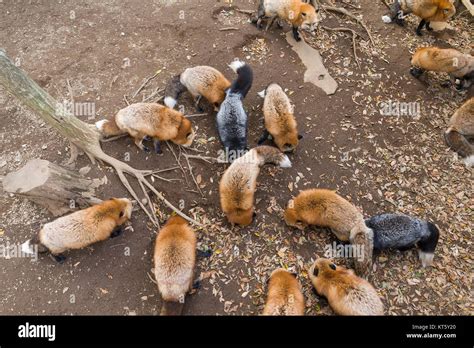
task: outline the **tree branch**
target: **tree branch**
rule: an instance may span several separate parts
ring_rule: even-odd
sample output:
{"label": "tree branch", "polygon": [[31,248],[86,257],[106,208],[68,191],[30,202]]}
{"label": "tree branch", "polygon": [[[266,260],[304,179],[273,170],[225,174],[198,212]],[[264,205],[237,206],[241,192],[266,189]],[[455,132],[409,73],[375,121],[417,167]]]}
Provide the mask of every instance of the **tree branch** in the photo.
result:
{"label": "tree branch", "polygon": [[124,174],[125,173],[135,177],[138,181],[142,189],[144,196],[149,198],[145,188],[147,187],[167,206],[188,221],[199,226],[203,225],[183,213],[167,200],[148,181],[145,177],[154,171],[139,170],[104,153],[101,147],[100,142],[101,135],[98,131],[95,126],[85,123],[63,108],[45,91],[40,87],[20,69],[14,65],[8,57],[3,49],[0,49],[0,83],[5,89],[35,112],[47,123],[54,128],[63,136],[80,149],[84,151],[94,162],[96,159],[108,164],[114,168],[122,183],[136,201],[154,224],[158,227],[158,222],[154,212],[147,209],[133,189]]}

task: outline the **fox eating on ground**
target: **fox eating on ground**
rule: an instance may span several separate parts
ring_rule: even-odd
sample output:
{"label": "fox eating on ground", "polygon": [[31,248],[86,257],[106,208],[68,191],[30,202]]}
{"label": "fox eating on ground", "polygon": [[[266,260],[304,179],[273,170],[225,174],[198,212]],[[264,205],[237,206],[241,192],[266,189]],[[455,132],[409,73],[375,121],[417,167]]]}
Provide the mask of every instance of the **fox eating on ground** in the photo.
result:
{"label": "fox eating on ground", "polygon": [[51,255],[57,262],[62,263],[67,258],[62,254],[68,250],[84,248],[94,243],[118,236],[124,231],[122,225],[130,219],[132,211],[132,205],[131,201],[125,198],[114,198],[84,209],[83,209],[61,217],[44,225],[37,235],[33,239],[22,244],[22,249],[25,253],[32,254],[35,244],[39,252],[45,252],[49,251]]}
{"label": "fox eating on ground", "polygon": [[250,66],[244,62],[235,59],[230,65],[231,69],[235,71],[238,75],[229,89],[227,89],[225,98],[216,116],[216,121],[219,137],[224,147],[227,159],[234,159],[239,157],[248,150],[247,135],[248,129],[248,121],[247,114],[243,106],[243,101],[251,87],[253,82],[253,72]]}
{"label": "fox eating on ground", "polygon": [[181,93],[182,93],[187,89],[194,99],[196,108],[199,112],[203,111],[200,105],[201,98],[204,97],[213,107],[216,112],[224,99],[226,94],[225,91],[229,88],[231,84],[220,71],[210,66],[195,66],[197,67],[188,68],[182,73],[172,78],[166,88],[164,101],[165,105],[171,108],[174,108]]}
{"label": "fox eating on ground", "polygon": [[172,216],[158,234],[156,241],[154,253],[154,269],[155,277],[163,303],[161,311],[161,315],[181,315],[184,306],[186,294],[192,289],[194,272],[196,261],[196,245],[197,241],[196,234],[185,219],[179,216]]}
{"label": "fox eating on ground", "polygon": [[257,143],[260,145],[271,136],[274,142],[282,152],[291,152],[295,150],[302,136],[298,134],[297,125],[293,112],[293,108],[288,97],[281,87],[277,83],[272,83],[263,91],[258,94],[264,98],[263,110],[265,125],[265,131]]}
{"label": "fox eating on ground", "polygon": [[430,22],[446,22],[457,12],[453,3],[455,0],[395,0],[391,7],[390,15],[383,15],[382,20],[386,23],[394,22],[402,26],[404,25],[404,16],[410,14],[414,14],[420,18],[421,20],[416,30],[416,34],[421,37],[422,33],[421,30],[426,27],[428,31],[434,30],[430,26]]}
{"label": "fox eating on ground", "polygon": [[445,49],[434,47],[423,47],[418,49],[413,56],[411,62],[412,67],[409,72],[416,78],[418,78],[426,71],[444,72],[449,74],[451,78],[455,83],[457,89],[468,89],[474,80],[474,57],[469,54],[465,54],[455,49]]}
{"label": "fox eating on ground", "polygon": [[136,145],[142,150],[147,152],[151,151],[147,147],[143,145],[143,141],[152,139],[153,141],[156,153],[162,153],[160,145],[160,141],[165,141],[170,140],[176,144],[187,146],[191,145],[195,135],[192,126],[191,121],[185,117],[182,113],[162,105],[155,103],[136,103],[128,106],[118,112],[113,120],[103,120],[96,122],[96,126],[101,133],[105,136],[113,136],[127,133],[134,138]]}
{"label": "fox eating on ground", "polygon": [[224,173],[220,182],[219,188],[221,207],[231,225],[237,224],[241,226],[247,226],[252,222],[255,215],[254,210],[254,195],[256,190],[257,180],[260,171],[260,167],[266,164],[273,164],[278,165],[283,168],[287,168],[291,167],[291,162],[287,156],[274,147],[266,146],[258,146],[233,162]]}
{"label": "fox eating on ground", "polygon": [[259,28],[263,27],[261,23],[263,19],[268,19],[266,29],[270,28],[278,17],[278,25],[281,27],[280,19],[288,22],[292,25],[292,30],[295,41],[300,41],[299,29],[309,32],[314,35],[314,33],[320,21],[319,9],[315,9],[312,5],[306,3],[300,0],[259,0],[257,15],[258,16],[251,21]]}

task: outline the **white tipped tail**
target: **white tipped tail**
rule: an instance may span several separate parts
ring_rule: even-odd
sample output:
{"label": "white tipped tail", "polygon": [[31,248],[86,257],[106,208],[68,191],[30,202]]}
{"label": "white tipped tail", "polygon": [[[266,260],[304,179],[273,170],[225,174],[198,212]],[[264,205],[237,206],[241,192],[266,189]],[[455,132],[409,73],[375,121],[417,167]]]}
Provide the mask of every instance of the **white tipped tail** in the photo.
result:
{"label": "white tipped tail", "polygon": [[31,240],[29,240],[22,244],[21,245],[21,251],[25,254],[32,255],[36,254],[35,253],[33,246],[31,242]]}
{"label": "white tipped tail", "polygon": [[105,120],[101,120],[95,123],[96,128],[100,131],[103,132],[104,128],[104,125],[109,121],[104,119]]}
{"label": "white tipped tail", "polygon": [[283,168],[288,168],[292,167],[292,164],[290,160],[287,155],[284,155],[284,157],[280,163],[280,167]]}
{"label": "white tipped tail", "polygon": [[420,250],[418,251],[419,255],[419,258],[421,262],[423,267],[427,267],[432,265],[433,261],[434,255],[433,253],[427,253]]}
{"label": "white tipped tail", "polygon": [[168,96],[164,98],[164,104],[168,107],[174,109],[177,103],[177,100],[175,98]]}
{"label": "white tipped tail", "polygon": [[464,160],[465,165],[470,168],[474,166],[474,155],[469,155],[471,156],[466,157]]}
{"label": "white tipped tail", "polygon": [[259,97],[260,96],[262,98],[266,97],[265,96],[266,89],[265,91],[265,89],[257,93]]}
{"label": "white tipped tail", "polygon": [[385,15],[383,16],[382,17],[382,21],[387,24],[391,23],[392,21],[393,20],[389,17],[391,16]]}
{"label": "white tipped tail", "polygon": [[229,64],[229,66],[233,71],[237,73],[238,70],[242,67],[246,65],[246,63],[242,61],[238,60],[235,60]]}

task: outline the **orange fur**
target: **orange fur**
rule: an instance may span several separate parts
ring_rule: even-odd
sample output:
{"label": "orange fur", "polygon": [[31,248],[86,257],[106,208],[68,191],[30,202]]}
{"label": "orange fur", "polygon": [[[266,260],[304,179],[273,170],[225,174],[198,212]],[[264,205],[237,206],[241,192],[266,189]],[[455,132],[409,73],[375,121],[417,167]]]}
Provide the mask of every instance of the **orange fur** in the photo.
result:
{"label": "orange fur", "polygon": [[290,23],[293,27],[293,35],[298,42],[301,39],[295,29],[300,28],[314,35],[317,26],[320,20],[319,10],[316,10],[312,5],[305,3],[300,0],[259,0],[259,6],[256,19],[252,21],[257,24],[257,27],[261,27],[261,21],[265,18],[269,19],[267,25],[267,29],[271,26],[277,17]]}
{"label": "orange fur", "polygon": [[299,282],[294,275],[285,270],[280,268],[273,271],[268,284],[268,291],[266,303],[263,311],[263,315],[304,315],[305,307],[305,302],[300,283]]}
{"label": "orange fur", "polygon": [[163,304],[162,314],[174,314],[169,312],[170,308],[177,307],[175,314],[179,314],[185,301],[185,294],[192,289],[195,264],[196,260],[196,236],[194,231],[189,225],[186,220],[179,216],[175,216],[170,218],[163,228],[159,232],[156,241],[154,254],[155,276],[162,299],[166,302],[172,302],[172,304],[166,303]]}
{"label": "orange fur", "polygon": [[132,206],[128,199],[115,199],[115,198],[90,207],[59,218],[43,226],[39,234],[39,242],[46,247],[54,254],[60,254],[65,251],[71,249],[81,249],[94,243],[108,239],[115,228],[123,224],[130,218]]}
{"label": "orange fur", "polygon": [[[278,6],[277,15],[282,19],[287,21],[296,27],[300,27],[304,24],[312,24],[319,21],[319,17],[315,9],[312,5],[305,3],[300,0],[268,0],[266,1],[275,3],[279,2],[279,4],[274,7]],[[269,17],[273,17],[273,12],[268,12],[265,14]],[[269,8],[268,4],[265,8]]]}
{"label": "orange fur", "polygon": [[219,107],[225,98],[225,91],[229,88],[231,84],[220,71],[208,66],[197,66],[195,67],[186,69],[181,75],[181,82],[194,97],[202,96],[208,100],[214,107]]}
{"label": "orange fur", "polygon": [[134,138],[137,146],[142,149],[143,147],[142,142],[144,137],[148,136],[157,141],[165,141],[170,140],[174,143],[187,146],[191,145],[194,137],[194,133],[192,129],[191,121],[185,118],[183,114],[175,110],[159,104],[153,103],[136,103],[128,106],[117,113],[115,117],[114,121],[101,121],[96,124],[99,129],[104,135],[108,136],[116,134],[117,129],[123,133],[127,133]]}
{"label": "orange fur", "polygon": [[451,0],[413,0],[413,5],[411,8],[405,5],[405,8],[402,4],[402,10],[408,13],[411,12],[421,18],[429,22],[444,22],[448,20],[455,14],[456,10]]}
{"label": "orange fur", "polygon": [[464,158],[468,166],[472,166],[474,161],[474,146],[472,143],[472,139],[474,139],[474,96],[465,102],[454,114],[449,121],[449,126],[445,133],[445,139],[448,146],[460,156]]}
{"label": "orange fur", "polygon": [[266,88],[263,109],[265,123],[265,127],[272,136],[275,143],[282,152],[290,152],[296,149],[299,142],[299,138],[296,121],[293,114],[293,108],[288,97],[283,90],[278,84],[271,84]]}
{"label": "orange fur", "polygon": [[462,134],[470,136],[474,136],[474,97],[470,97],[460,108],[459,107],[449,121],[449,129],[457,131]]}
{"label": "orange fur", "polygon": [[339,240],[344,241],[349,241],[352,229],[365,229],[364,219],[361,213],[356,207],[333,191],[324,189],[309,189],[301,192],[294,200],[290,201],[284,215],[285,220],[288,225],[303,229],[308,225],[315,225],[323,227],[329,227]]}
{"label": "orange fur", "polygon": [[356,276],[353,271],[340,266],[337,266],[327,259],[319,258],[312,266],[309,273],[310,279],[318,294],[327,298],[329,304],[336,314],[343,315],[384,315],[384,310],[383,305],[376,291],[370,283],[363,279]]}
{"label": "orange fur", "polygon": [[254,206],[254,198],[260,167],[266,163],[282,164],[285,161],[289,161],[287,157],[276,148],[268,146],[260,146],[251,150],[244,155],[233,162],[225,172],[221,179],[219,187],[221,207],[230,223],[245,226],[250,224],[253,220]]}
{"label": "orange fur", "polygon": [[464,54],[455,49],[443,49],[435,47],[424,47],[417,49],[411,60],[411,65],[425,70],[448,73],[455,77],[462,77],[470,72],[474,70],[474,57],[468,54]]}

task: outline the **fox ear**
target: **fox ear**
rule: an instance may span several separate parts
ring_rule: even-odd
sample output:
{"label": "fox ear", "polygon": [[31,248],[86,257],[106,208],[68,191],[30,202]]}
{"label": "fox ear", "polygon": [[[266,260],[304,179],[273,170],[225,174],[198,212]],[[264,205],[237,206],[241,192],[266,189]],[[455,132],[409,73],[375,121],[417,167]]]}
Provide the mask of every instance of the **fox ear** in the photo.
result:
{"label": "fox ear", "polygon": [[303,135],[299,134],[298,136],[298,140],[301,140],[303,137]]}

